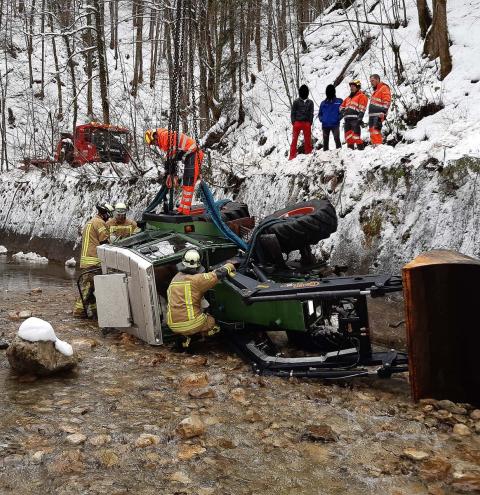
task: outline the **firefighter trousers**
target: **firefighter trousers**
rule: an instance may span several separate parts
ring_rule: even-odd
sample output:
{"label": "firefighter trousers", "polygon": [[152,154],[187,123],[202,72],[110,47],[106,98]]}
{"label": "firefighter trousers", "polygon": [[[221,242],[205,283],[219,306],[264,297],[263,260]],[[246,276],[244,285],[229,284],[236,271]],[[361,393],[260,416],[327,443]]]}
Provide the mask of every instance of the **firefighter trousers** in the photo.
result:
{"label": "firefighter trousers", "polygon": [[183,330],[176,328],[171,328],[172,332],[176,334],[187,336],[204,333],[205,334],[216,326],[216,322],[214,318],[207,314],[205,319],[203,323],[193,329]]}
{"label": "firefighter trousers", "polygon": [[[89,273],[83,277],[80,286],[82,297],[81,299],[80,295],[76,300],[73,312],[75,316],[84,317],[88,316],[89,318],[96,317],[97,312],[96,303],[94,292],[94,273]],[[94,267],[90,267],[86,269],[90,269]]]}

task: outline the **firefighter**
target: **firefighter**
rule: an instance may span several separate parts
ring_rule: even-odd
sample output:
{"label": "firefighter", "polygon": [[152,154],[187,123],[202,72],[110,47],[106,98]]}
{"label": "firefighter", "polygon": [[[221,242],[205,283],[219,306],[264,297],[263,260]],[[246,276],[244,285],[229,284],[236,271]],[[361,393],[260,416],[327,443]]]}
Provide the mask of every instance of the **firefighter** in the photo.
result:
{"label": "firefighter", "polygon": [[[154,144],[167,153],[167,160],[172,160],[177,161],[183,159],[184,165],[184,172],[182,186],[182,198],[177,212],[186,215],[190,214],[191,207],[194,193],[195,185],[200,175],[201,167],[204,155],[203,151],[199,148],[195,140],[181,132],[178,137],[178,145],[176,145],[176,132],[163,128],[159,128],[155,130],[148,129],[145,133],[145,141],[148,146]],[[173,178],[167,176],[167,185],[171,186]]]}
{"label": "firefighter", "polygon": [[[83,230],[82,237],[80,268],[86,271],[100,266],[100,261],[97,255],[97,247],[102,244],[109,242],[109,236],[106,221],[112,216],[113,208],[110,204],[104,202],[96,205],[97,210],[97,214],[87,222]],[[92,317],[96,316],[96,306],[94,294],[93,274],[88,274],[82,277],[81,289],[83,300],[79,297],[75,302],[74,311],[74,316],[85,316]]]}
{"label": "firefighter", "polygon": [[381,130],[391,103],[391,91],[389,86],[381,81],[379,74],[372,74],[370,77],[370,82],[374,91],[370,98],[369,113],[369,124],[370,140],[372,145],[375,146],[382,144],[383,140]]}
{"label": "firefighter", "polygon": [[127,207],[125,203],[119,202],[115,204],[113,215],[113,218],[109,219],[106,223],[110,236],[110,243],[120,239],[128,237],[140,231],[135,221],[126,217]]}
{"label": "firefighter", "polygon": [[350,94],[343,102],[340,107],[340,111],[345,122],[344,124],[345,138],[348,148],[353,149],[356,144],[358,149],[364,149],[365,145],[363,140],[361,138],[361,126],[363,122],[363,117],[367,108],[368,100],[367,96],[361,91],[361,81],[357,79],[349,82]]}
{"label": "firefighter", "polygon": [[314,105],[312,100],[308,99],[309,93],[309,89],[305,84],[299,87],[299,97],[293,103],[291,109],[291,120],[293,132],[292,140],[290,148],[289,161],[295,158],[297,154],[297,145],[299,133],[303,131],[305,154],[309,154],[312,152],[311,131],[314,113]]}
{"label": "firefighter", "polygon": [[206,291],[214,287],[217,283],[228,275],[233,276],[236,267],[231,263],[227,263],[222,267],[206,274],[201,264],[200,253],[195,249],[189,249],[184,255],[182,262],[177,265],[178,272],[173,278],[167,291],[168,306],[167,311],[167,324],[174,333],[184,336],[183,347],[188,347],[191,335],[200,334],[211,336],[220,330],[213,317],[202,311],[202,300]]}

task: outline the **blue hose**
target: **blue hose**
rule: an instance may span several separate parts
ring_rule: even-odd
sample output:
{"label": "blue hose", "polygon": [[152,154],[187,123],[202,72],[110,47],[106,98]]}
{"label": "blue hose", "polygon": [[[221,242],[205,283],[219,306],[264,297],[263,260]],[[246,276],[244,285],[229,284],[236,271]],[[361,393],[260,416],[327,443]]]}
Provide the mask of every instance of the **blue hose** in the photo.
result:
{"label": "blue hose", "polygon": [[221,216],[218,206],[215,202],[212,194],[209,188],[205,182],[201,180],[200,184],[200,188],[207,211],[211,219],[217,228],[221,231],[224,236],[236,244],[241,249],[244,251],[248,251],[248,244],[238,236],[226,225]]}

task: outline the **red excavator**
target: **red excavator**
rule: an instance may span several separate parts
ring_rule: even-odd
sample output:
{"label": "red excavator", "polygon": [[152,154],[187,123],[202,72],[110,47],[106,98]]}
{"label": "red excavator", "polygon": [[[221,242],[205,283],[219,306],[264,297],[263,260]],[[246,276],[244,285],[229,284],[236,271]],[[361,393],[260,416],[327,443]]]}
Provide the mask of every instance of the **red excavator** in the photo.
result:
{"label": "red excavator", "polygon": [[34,165],[38,167],[45,168],[54,163],[60,163],[67,162],[73,167],[78,167],[87,163],[98,162],[106,162],[129,163],[131,158],[130,153],[131,135],[129,129],[117,126],[94,122],[77,126],[74,133],[62,133],[61,138],[56,147],[54,160],[29,158],[24,160],[24,166]]}

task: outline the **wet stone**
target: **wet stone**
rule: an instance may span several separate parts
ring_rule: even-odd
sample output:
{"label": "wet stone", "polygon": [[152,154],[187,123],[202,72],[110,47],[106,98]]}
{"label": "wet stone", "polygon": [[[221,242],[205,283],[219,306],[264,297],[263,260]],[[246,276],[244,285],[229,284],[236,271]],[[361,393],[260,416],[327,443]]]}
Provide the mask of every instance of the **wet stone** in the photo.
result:
{"label": "wet stone", "polygon": [[191,415],[181,421],[178,425],[176,429],[176,433],[182,438],[186,439],[195,437],[200,436],[205,432],[205,428],[204,424],[199,417],[195,415]]}
{"label": "wet stone", "polygon": [[307,441],[325,443],[334,442],[338,441],[338,435],[329,425],[325,424],[321,424],[317,425],[308,425],[306,431],[302,434],[301,441]]}
{"label": "wet stone", "polygon": [[450,412],[453,414],[467,414],[467,410],[463,407],[459,406],[453,402],[449,400],[439,400],[437,404],[437,408],[445,410]]}
{"label": "wet stone", "polygon": [[67,442],[73,445],[77,445],[81,444],[85,442],[87,438],[86,436],[80,433],[74,433],[67,436],[66,439]]}
{"label": "wet stone", "polygon": [[474,409],[470,414],[470,418],[477,421],[480,420],[480,409]]}
{"label": "wet stone", "polygon": [[466,425],[458,423],[459,424],[455,424],[453,428],[453,434],[460,436],[467,436],[471,435],[471,430]]}

